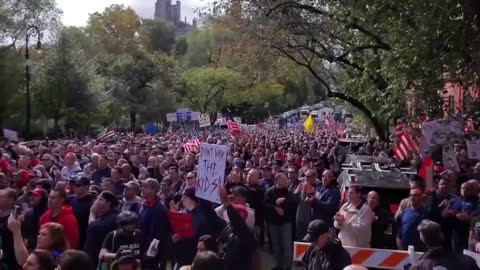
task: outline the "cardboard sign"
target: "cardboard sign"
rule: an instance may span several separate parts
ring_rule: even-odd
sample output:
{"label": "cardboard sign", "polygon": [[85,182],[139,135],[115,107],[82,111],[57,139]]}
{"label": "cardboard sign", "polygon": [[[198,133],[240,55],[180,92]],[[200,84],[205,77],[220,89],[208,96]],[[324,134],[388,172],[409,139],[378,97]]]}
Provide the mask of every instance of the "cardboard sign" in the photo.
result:
{"label": "cardboard sign", "polygon": [[201,114],[199,120],[199,126],[202,127],[209,127],[211,124],[210,120],[210,116],[208,114],[204,113],[205,114]]}
{"label": "cardboard sign", "polygon": [[200,155],[198,163],[198,185],[196,189],[196,196],[209,201],[220,204],[219,187],[224,184],[226,160],[227,158],[227,146],[222,145],[206,144],[202,143],[200,147]]}
{"label": "cardboard sign", "polygon": [[18,136],[17,132],[16,132],[12,130],[7,129],[3,129],[3,136],[11,141],[18,141]]}
{"label": "cardboard sign", "polygon": [[476,139],[472,139],[470,140],[466,140],[468,152],[468,155],[469,159],[480,160],[480,140]]}

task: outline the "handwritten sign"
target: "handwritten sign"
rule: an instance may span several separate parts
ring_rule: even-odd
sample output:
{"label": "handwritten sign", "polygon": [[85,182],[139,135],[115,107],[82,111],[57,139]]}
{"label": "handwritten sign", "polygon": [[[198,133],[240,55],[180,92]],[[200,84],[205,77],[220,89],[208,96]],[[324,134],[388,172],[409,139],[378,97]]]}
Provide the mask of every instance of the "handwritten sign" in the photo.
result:
{"label": "handwritten sign", "polygon": [[218,191],[220,186],[224,185],[225,170],[227,154],[227,146],[210,144],[201,144],[200,149],[200,155],[198,163],[198,185],[196,191],[196,196],[203,199],[216,203],[221,203]]}
{"label": "handwritten sign", "polygon": [[210,118],[210,116],[208,114],[204,113],[205,114],[201,114],[199,120],[199,126],[202,127],[207,127],[211,125]]}
{"label": "handwritten sign", "polygon": [[3,136],[11,141],[18,141],[18,136],[17,132],[16,132],[12,130],[7,129],[3,129]]}

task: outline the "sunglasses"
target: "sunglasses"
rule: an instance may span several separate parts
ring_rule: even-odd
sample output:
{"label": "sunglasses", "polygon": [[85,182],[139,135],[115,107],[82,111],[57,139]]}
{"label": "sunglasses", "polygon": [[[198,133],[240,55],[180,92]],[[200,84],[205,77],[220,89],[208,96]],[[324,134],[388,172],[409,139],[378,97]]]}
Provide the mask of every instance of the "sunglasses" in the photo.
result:
{"label": "sunglasses", "polygon": [[186,177],[186,179],[194,179],[196,177],[192,176],[190,177]]}

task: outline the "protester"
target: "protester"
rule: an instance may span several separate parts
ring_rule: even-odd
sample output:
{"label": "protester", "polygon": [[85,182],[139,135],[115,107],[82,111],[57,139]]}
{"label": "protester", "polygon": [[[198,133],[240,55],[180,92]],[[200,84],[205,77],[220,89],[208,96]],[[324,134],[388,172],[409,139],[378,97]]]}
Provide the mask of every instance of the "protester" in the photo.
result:
{"label": "protester", "polygon": [[319,219],[324,221],[333,226],[333,219],[336,212],[338,211],[340,202],[340,191],[335,180],[333,171],[329,170],[325,170],[323,174],[322,179],[322,186],[318,187],[316,192],[314,196],[310,196],[306,197],[305,201],[312,206],[313,212],[312,219]]}
{"label": "protester", "polygon": [[23,266],[23,270],[55,270],[56,268],[56,264],[53,257],[51,256],[50,252],[49,252],[45,250],[35,250],[30,254],[26,260],[25,264]]}
{"label": "protester", "polygon": [[56,270],[83,270],[94,269],[90,259],[86,253],[82,251],[74,250],[66,250],[60,257]]}
{"label": "protester", "polygon": [[255,235],[246,224],[247,212],[244,206],[240,205],[233,205],[231,199],[229,199],[225,188],[219,188],[219,194],[222,204],[227,209],[227,215],[229,220],[228,225],[223,231],[219,237],[219,241],[225,264],[225,269],[234,270],[253,270],[253,260],[256,250],[256,246]]}
{"label": "protester", "polygon": [[303,240],[311,244],[302,259],[302,261],[308,269],[318,270],[316,269],[341,270],[351,264],[350,254],[343,248],[339,239],[330,236],[329,231],[329,225],[321,220],[312,220],[309,224],[307,232]]}
{"label": "protester", "polygon": [[409,246],[413,246],[415,249],[415,251],[423,251],[425,248],[421,242],[416,228],[420,224],[422,220],[426,218],[426,212],[423,206],[424,196],[423,191],[419,189],[415,188],[410,190],[410,207],[404,210],[399,218],[401,222],[399,229],[397,240],[397,244],[400,249],[407,250]]}
{"label": "protester", "polygon": [[54,222],[63,225],[65,232],[67,242],[67,246],[75,249],[79,247],[79,229],[77,221],[74,215],[71,207],[65,205],[66,197],[65,190],[61,189],[55,189],[50,193],[48,203],[49,209],[40,219],[40,226],[50,222]]}
{"label": "protester", "polygon": [[37,236],[40,226],[40,219],[43,214],[48,210],[48,198],[47,193],[44,189],[36,188],[30,192],[30,209],[25,212],[24,215],[22,225],[22,234],[26,244],[28,250],[32,250],[36,247],[37,243]]}
{"label": "protester", "polygon": [[[48,250],[55,259],[59,257],[66,249],[65,234],[64,228],[62,225],[55,223],[51,222],[45,224],[41,226],[38,236],[38,240],[37,242],[36,249],[43,250]],[[13,235],[14,246],[15,254],[16,261],[18,265],[23,265],[27,262],[29,254],[22,237],[21,230],[21,221],[13,215],[10,215],[8,222],[8,227],[11,231]]]}
{"label": "protester", "polygon": [[428,220],[423,220],[418,226],[421,241],[426,245],[427,250],[421,257],[418,262],[411,267],[411,270],[420,270],[443,269],[456,269],[475,270],[479,269],[476,264],[475,260],[469,257],[462,255],[455,255],[451,252],[446,251],[443,247],[443,242],[444,238],[439,224]]}
{"label": "protester", "polygon": [[142,187],[143,201],[140,207],[139,214],[139,222],[138,227],[144,235],[144,240],[141,245],[144,249],[141,253],[145,253],[151,244],[153,239],[157,239],[160,243],[157,249],[156,255],[152,257],[148,256],[142,262],[144,270],[157,269],[156,265],[160,265],[160,270],[166,270],[166,249],[171,236],[171,229],[168,220],[168,209],[163,204],[157,196],[160,188],[160,185],[156,179],[149,178],[143,183]]}
{"label": "protester", "polygon": [[372,235],[370,245],[373,248],[382,249],[386,248],[387,243],[385,238],[386,231],[389,227],[393,225],[393,218],[390,212],[388,211],[380,205],[380,198],[378,192],[374,191],[369,191],[367,198],[367,203],[370,208],[373,212],[374,218],[371,229]]}
{"label": "protester", "polygon": [[97,266],[98,262],[98,259],[102,244],[108,233],[116,229],[118,212],[117,208],[118,204],[118,200],[112,192],[108,191],[103,191],[98,197],[94,203],[90,211],[89,222],[87,231],[84,251],[92,258],[92,263]]}
{"label": "protester", "polygon": [[90,210],[95,200],[96,196],[89,191],[90,185],[90,181],[89,177],[85,175],[86,176],[74,177],[69,181],[73,186],[74,195],[70,195],[68,198],[68,203],[71,207],[78,224],[79,236],[79,248],[83,248],[85,244],[90,212]]}
{"label": "protester", "polygon": [[136,213],[138,213],[139,209],[140,209],[141,199],[138,195],[140,194],[140,189],[141,191],[140,185],[135,181],[129,181],[128,183],[124,184],[125,188],[123,194],[123,198],[120,200],[119,205],[120,203],[119,208],[120,212],[126,211],[130,211]]}
{"label": "protester", "polygon": [[372,225],[374,218],[374,214],[368,205],[362,199],[362,194],[359,186],[355,185],[350,185],[348,188],[348,202],[344,204],[334,218],[335,220],[334,225],[339,231],[338,238],[342,241],[342,245],[354,247],[362,247],[366,248],[370,247]]}
{"label": "protester", "polygon": [[286,175],[282,173],[278,173],[275,177],[275,186],[268,189],[265,194],[266,220],[272,243],[273,252],[277,264],[276,269],[282,269],[291,268],[293,252],[291,243],[293,238],[292,235],[292,214],[296,206],[292,193],[288,191],[288,179]]}

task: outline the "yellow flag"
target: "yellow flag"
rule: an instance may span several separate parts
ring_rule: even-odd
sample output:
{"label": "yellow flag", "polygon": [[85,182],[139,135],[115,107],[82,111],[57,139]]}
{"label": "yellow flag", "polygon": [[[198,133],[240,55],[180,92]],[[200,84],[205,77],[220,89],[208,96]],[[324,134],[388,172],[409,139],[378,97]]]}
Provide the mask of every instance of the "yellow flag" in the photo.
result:
{"label": "yellow flag", "polygon": [[303,124],[306,132],[309,133],[313,133],[314,131],[314,123],[313,118],[310,114],[306,119],[304,123]]}

